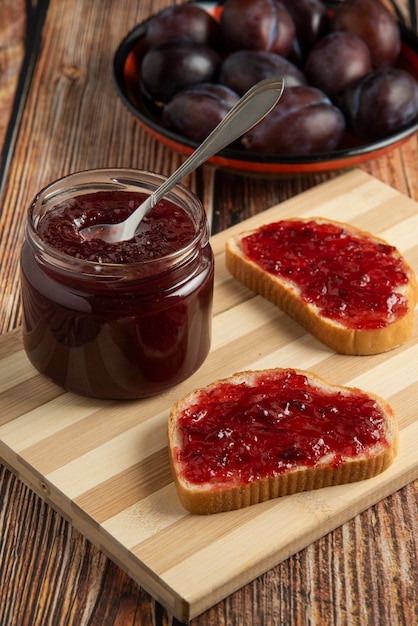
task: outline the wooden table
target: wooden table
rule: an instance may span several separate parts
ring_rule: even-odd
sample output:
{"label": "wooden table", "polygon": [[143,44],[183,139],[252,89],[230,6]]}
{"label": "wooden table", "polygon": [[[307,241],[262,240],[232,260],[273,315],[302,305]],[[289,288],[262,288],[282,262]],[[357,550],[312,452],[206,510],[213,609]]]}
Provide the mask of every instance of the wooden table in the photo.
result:
{"label": "wooden table", "polygon": [[[38,190],[50,181],[72,171],[94,167],[127,166],[169,173],[182,161],[180,156],[148,136],[128,113],[115,94],[111,71],[113,54],[120,41],[134,25],[170,2],[166,0],[122,1],[105,0],[2,0],[0,19],[0,209],[1,215],[0,238],[0,333],[8,333],[19,327],[21,320],[18,269],[18,254],[27,207]],[[245,624],[325,625],[330,624],[418,624],[418,530],[417,521],[418,481],[414,481],[253,581],[192,621],[193,626]],[[41,500],[5,466],[0,467],[0,625],[10,625],[165,625],[177,623],[173,617],[58,514]],[[250,177],[202,166],[186,183],[201,196],[211,216],[214,233],[337,175],[333,173],[281,178]],[[418,139],[416,135],[400,148],[360,166],[363,170],[418,201],[417,159]]]}

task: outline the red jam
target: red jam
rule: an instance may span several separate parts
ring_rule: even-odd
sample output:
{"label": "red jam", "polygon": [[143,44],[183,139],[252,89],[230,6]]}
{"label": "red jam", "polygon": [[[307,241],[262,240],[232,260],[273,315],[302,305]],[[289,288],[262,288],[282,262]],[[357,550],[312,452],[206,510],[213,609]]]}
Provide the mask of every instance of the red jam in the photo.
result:
{"label": "red jam", "polygon": [[[115,245],[98,240],[84,241],[79,234],[79,229],[92,223],[118,221],[133,210],[146,196],[141,187],[142,175],[155,187],[163,181],[148,173],[139,173],[123,169],[123,185],[131,188],[114,190],[116,176],[111,170],[109,190],[105,181],[95,186],[95,177],[100,170],[93,170],[86,184],[84,172],[62,179],[70,194],[42,192],[31,207],[21,257],[21,276],[23,315],[23,336],[26,353],[36,369],[66,389],[87,396],[112,399],[139,398],[160,392],[184,380],[201,366],[210,349],[213,285],[213,255],[208,239],[206,215],[198,199],[185,188],[161,202],[145,218],[134,240]],[[81,192],[74,192],[80,180]]]}
{"label": "red jam", "polygon": [[319,389],[311,385],[306,376],[292,370],[287,370],[279,373],[262,372],[251,385],[244,383],[236,385],[226,382],[222,382],[199,395],[198,403],[184,411],[180,418],[179,427],[182,433],[182,444],[177,453],[185,479],[193,483],[220,482],[251,482],[261,477],[274,476],[299,465],[314,466],[326,455],[330,455],[330,463],[336,468],[341,462],[343,457],[353,457],[367,453],[368,448],[377,444],[388,446],[384,431],[384,418],[376,403],[360,390],[344,395],[340,391]]}
{"label": "red jam", "polygon": [[400,290],[409,281],[405,265],[393,246],[374,242],[365,237],[357,236],[334,224],[285,220],[263,226],[256,232],[244,238],[242,244],[245,255],[268,272],[292,283],[300,290],[301,299],[319,308],[323,316],[341,323],[352,329],[374,329],[383,328],[408,312],[408,302]]}
{"label": "red jam", "polygon": [[[100,239],[85,241],[78,232],[83,228],[99,223],[117,223],[126,219],[147,197],[145,193],[133,192],[104,191],[87,194],[69,199],[57,205],[39,221],[38,232],[43,241],[60,251],[73,257],[99,263],[134,263],[151,260],[178,251],[188,244],[195,237],[195,226],[193,220],[185,211],[164,199],[160,201],[142,221],[134,238],[128,241],[110,244]],[[113,209],[109,213],[109,205]]]}

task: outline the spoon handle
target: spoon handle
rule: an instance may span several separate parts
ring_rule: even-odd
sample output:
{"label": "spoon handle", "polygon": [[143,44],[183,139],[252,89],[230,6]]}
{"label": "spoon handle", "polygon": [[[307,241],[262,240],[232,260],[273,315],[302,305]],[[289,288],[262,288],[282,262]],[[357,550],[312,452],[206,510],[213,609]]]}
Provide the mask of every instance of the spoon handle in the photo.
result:
{"label": "spoon handle", "polygon": [[284,80],[280,77],[270,77],[261,81],[247,91],[216,127],[200,145],[166,181],[154,191],[143,205],[141,215],[134,213],[138,223],[167,192],[191,172],[208,159],[241,136],[267,115],[281,97],[284,87]]}

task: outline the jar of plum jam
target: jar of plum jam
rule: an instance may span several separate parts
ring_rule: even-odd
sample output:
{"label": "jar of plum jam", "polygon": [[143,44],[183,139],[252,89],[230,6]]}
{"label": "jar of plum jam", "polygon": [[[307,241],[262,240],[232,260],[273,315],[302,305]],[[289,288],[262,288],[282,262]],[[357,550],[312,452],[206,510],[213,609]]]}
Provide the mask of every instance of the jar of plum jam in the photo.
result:
{"label": "jar of plum jam", "polygon": [[148,172],[128,169],[99,169],[74,173],[49,185],[37,195],[29,209],[21,258],[21,275],[24,348],[30,360],[37,370],[67,390],[83,395],[107,399],[134,399],[156,394],[183,381],[199,368],[210,350],[214,264],[206,215],[200,200],[183,185],[179,185],[154,207],[141,223],[133,240],[112,245],[99,239],[84,240],[78,231],[92,224],[118,222],[126,217],[165,180],[163,176]]}

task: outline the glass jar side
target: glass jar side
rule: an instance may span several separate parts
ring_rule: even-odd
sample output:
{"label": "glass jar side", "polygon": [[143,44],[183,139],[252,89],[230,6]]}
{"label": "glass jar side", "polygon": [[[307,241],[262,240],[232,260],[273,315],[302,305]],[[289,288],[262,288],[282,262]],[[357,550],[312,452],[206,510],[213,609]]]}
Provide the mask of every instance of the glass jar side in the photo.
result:
{"label": "glass jar side", "polygon": [[[206,225],[202,234],[202,224],[206,224],[203,207],[198,207],[200,213],[197,221],[199,232],[194,244],[186,255],[180,254],[163,266],[160,261],[156,272],[150,263],[145,273],[135,264],[131,267],[88,266],[61,258],[56,261],[56,251],[50,251],[29,235],[23,246],[21,256],[21,278],[24,321],[23,335],[25,348],[29,358],[38,370],[66,389],[85,395],[106,398],[137,398],[157,393],[182,381],[198,369],[208,354],[210,346],[214,262]],[[36,233],[36,222],[30,226]]]}

